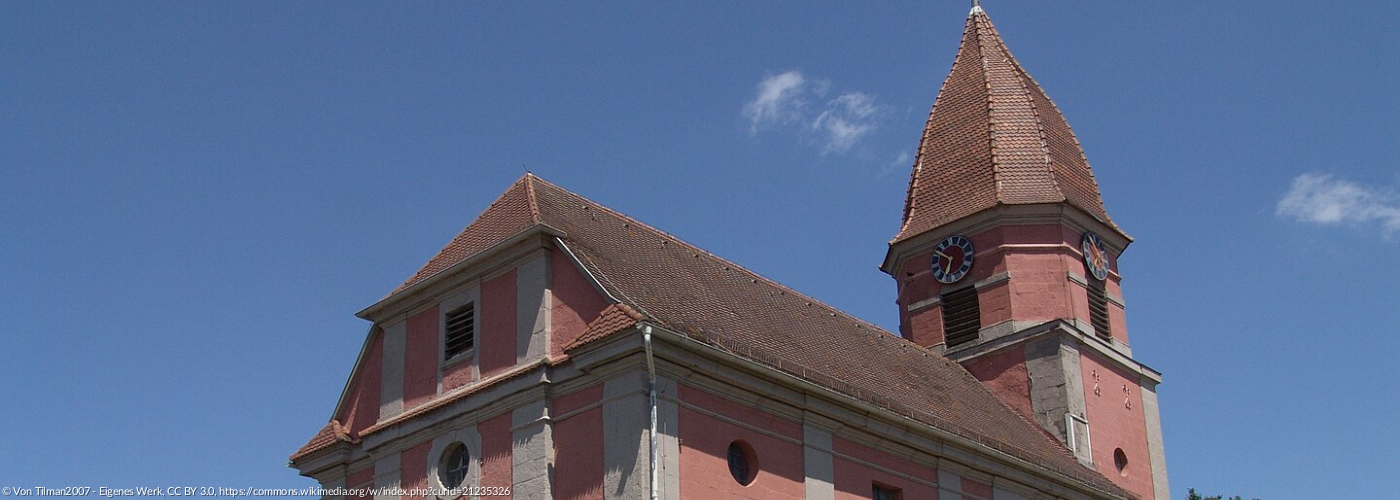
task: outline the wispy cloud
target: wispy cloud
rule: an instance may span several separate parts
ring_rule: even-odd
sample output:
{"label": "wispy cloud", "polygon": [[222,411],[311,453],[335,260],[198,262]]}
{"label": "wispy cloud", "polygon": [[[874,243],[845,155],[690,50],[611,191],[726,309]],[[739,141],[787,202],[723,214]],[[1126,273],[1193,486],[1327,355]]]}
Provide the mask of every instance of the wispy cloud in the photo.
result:
{"label": "wispy cloud", "polygon": [[755,98],[744,105],[742,115],[750,123],[750,133],[755,136],[761,131],[775,129],[795,133],[816,144],[822,154],[845,152],[877,128],[882,108],[871,95],[856,91],[843,92],[833,98],[827,98],[831,85],[828,80],[807,78],[800,71],[792,70],[780,74],[769,76],[759,82]]}
{"label": "wispy cloud", "polygon": [[879,177],[884,177],[895,171],[910,168],[912,157],[908,151],[901,151],[895,158],[894,160],[884,166],[879,173]]}
{"label": "wispy cloud", "polygon": [[1324,225],[1349,224],[1354,225],[1379,224],[1387,238],[1400,230],[1400,198],[1392,191],[1369,187],[1348,181],[1334,178],[1330,175],[1310,173],[1300,175],[1294,179],[1289,190],[1279,202],[1276,209],[1276,214],[1303,222]]}
{"label": "wispy cloud", "polygon": [[805,106],[803,93],[808,82],[799,71],[793,70],[777,75],[769,76],[760,81],[756,97],[744,106],[743,116],[750,121],[751,134],[756,134],[760,129],[792,123],[801,117]]}
{"label": "wispy cloud", "polygon": [[843,152],[875,128],[874,118],[878,109],[869,95],[859,92],[847,92],[828,102],[826,108],[812,123],[812,128],[825,137],[822,153]]}

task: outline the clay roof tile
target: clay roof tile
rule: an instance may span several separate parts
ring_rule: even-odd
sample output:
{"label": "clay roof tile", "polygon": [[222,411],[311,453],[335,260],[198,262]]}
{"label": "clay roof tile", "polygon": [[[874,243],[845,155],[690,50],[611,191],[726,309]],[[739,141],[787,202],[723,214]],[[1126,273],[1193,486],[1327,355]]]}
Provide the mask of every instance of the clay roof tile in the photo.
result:
{"label": "clay roof tile", "polygon": [[953,221],[999,205],[1069,203],[1121,233],[1104,208],[1093,173],[1078,142],[1064,117],[1011,53],[983,9],[975,8],[969,15],[953,66],[942,86],[927,120],[911,173],[901,228],[892,242],[897,243]]}

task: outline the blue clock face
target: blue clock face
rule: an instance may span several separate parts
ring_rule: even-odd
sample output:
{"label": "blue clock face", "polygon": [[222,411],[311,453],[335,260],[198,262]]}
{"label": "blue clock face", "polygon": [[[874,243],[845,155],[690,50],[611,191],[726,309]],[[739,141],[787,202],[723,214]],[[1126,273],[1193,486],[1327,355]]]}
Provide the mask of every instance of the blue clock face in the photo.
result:
{"label": "blue clock face", "polygon": [[1086,232],[1083,236],[1081,248],[1088,271],[1095,278],[1102,281],[1106,279],[1108,275],[1107,251],[1104,248],[1102,240],[1095,234],[1091,232]]}
{"label": "blue clock face", "polygon": [[948,236],[935,247],[932,262],[932,273],[935,279],[944,284],[954,283],[966,276],[973,264],[974,251],[972,243],[965,236]]}

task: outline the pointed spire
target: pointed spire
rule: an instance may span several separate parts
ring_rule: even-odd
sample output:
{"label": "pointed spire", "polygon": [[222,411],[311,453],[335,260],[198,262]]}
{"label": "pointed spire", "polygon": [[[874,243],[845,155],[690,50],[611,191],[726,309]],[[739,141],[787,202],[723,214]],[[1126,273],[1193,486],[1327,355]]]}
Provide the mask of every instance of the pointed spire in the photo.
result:
{"label": "pointed spire", "polygon": [[1037,84],[1014,59],[978,2],[974,1],[953,66],[940,91],[928,119],[915,160],[908,191],[902,227],[894,242],[898,242],[959,219],[999,205],[1065,203],[1080,209],[1121,233],[1106,213],[1092,172],[1079,144],[1062,115]]}

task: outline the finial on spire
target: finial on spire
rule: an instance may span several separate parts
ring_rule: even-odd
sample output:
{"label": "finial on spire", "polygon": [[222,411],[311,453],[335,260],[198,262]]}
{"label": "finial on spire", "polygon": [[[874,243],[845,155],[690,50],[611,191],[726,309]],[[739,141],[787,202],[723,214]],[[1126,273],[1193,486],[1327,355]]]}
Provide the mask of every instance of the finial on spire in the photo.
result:
{"label": "finial on spire", "polygon": [[972,6],[969,15],[973,15],[984,12],[980,5],[980,0],[971,0]]}

